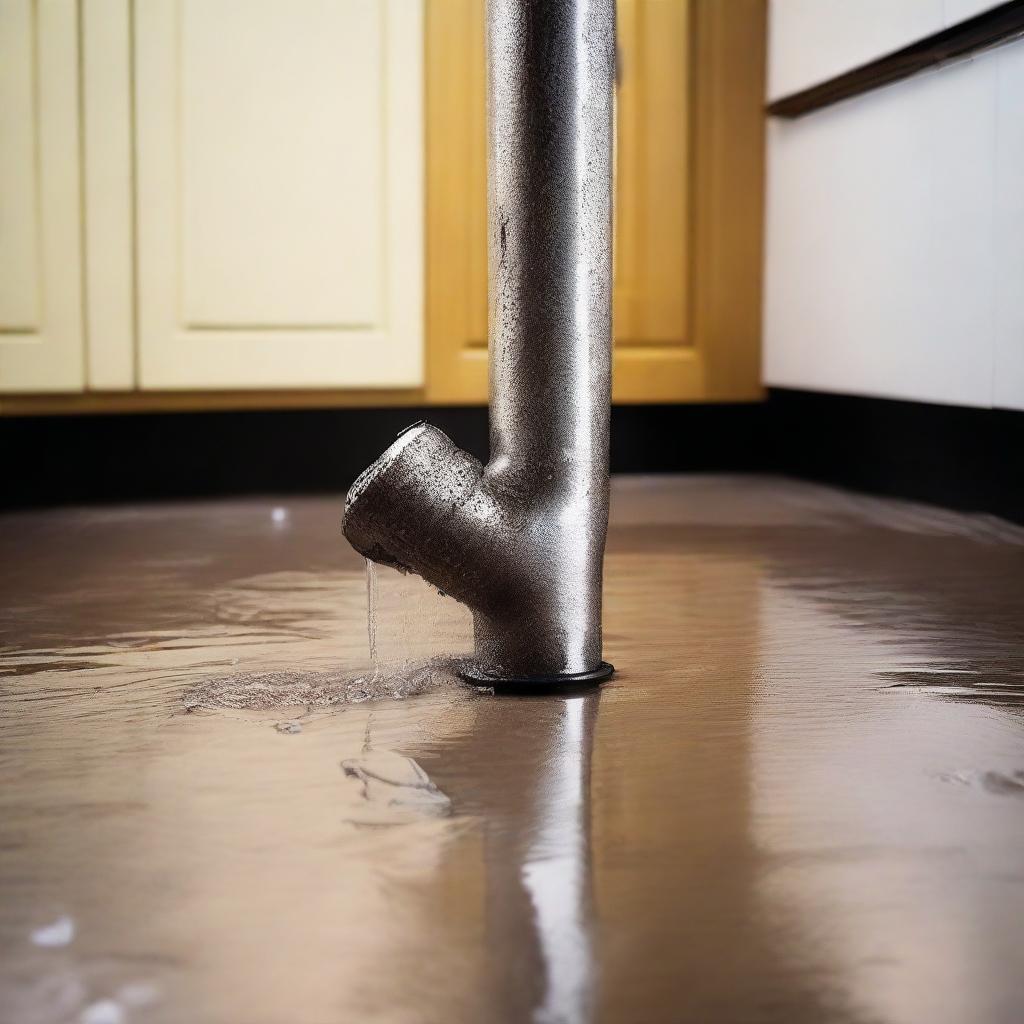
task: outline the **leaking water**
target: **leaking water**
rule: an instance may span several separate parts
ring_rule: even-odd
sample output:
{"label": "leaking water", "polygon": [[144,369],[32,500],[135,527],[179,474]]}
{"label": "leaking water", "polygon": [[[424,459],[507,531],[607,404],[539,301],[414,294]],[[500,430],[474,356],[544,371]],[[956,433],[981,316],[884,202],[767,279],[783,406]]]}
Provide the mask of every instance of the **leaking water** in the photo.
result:
{"label": "leaking water", "polygon": [[365,559],[367,599],[367,626],[370,667],[372,671],[376,671],[377,665],[376,632],[377,598],[378,582],[376,568],[376,564],[370,559]]}
{"label": "leaking water", "polygon": [[455,674],[471,643],[471,618],[468,611],[452,599],[441,595],[418,577],[365,560],[365,580],[368,660],[352,659],[347,666],[342,655],[325,665],[305,660],[306,668],[294,668],[289,665],[239,668],[189,686],[182,698],[186,711],[221,709],[254,712],[301,708],[306,714],[339,709],[369,701],[400,700],[436,691],[471,694]]}
{"label": "leaking water", "polygon": [[[453,601],[390,569],[318,557],[328,531],[291,530],[292,515],[254,515],[246,536],[246,511],[229,505],[212,537],[209,515],[188,512],[178,534],[168,535],[164,518],[150,525],[163,539],[134,539],[133,527],[85,512],[63,517],[57,536],[71,544],[39,543],[37,553],[54,558],[61,571],[34,570],[7,583],[16,599],[0,610],[0,668],[2,712],[0,867],[8,885],[0,902],[0,1020],[32,1024],[165,1024],[190,1017],[180,1000],[202,1006],[203,1020],[295,1020],[295,990],[322,1009],[324,978],[356,999],[395,951],[390,932],[414,934],[417,902],[395,907],[393,885],[427,886],[466,839],[466,822],[420,765],[422,743],[461,729],[480,703],[452,672],[453,658],[469,635],[468,615]],[[287,963],[288,987],[279,989],[264,971],[250,1005],[238,1010],[238,984],[218,984],[197,995],[193,986],[253,960]],[[259,956],[260,932],[288,935],[275,954]],[[342,950],[338,970],[322,971],[318,949]],[[375,925],[358,944],[349,943],[352,917]],[[153,560],[151,553],[171,547],[181,557]],[[103,532],[102,545],[80,538],[94,529]],[[188,558],[194,543],[211,557]]]}
{"label": "leaking water", "polygon": [[400,673],[405,666],[442,659],[459,659],[468,655],[472,646],[472,621],[470,612],[453,598],[441,594],[417,575],[369,562],[367,566],[368,630],[370,665],[373,674]]}
{"label": "leaking water", "polygon": [[[1020,956],[1024,915],[1024,728],[1020,696],[1024,546],[995,536],[888,525],[831,491],[806,508],[806,485],[696,478],[616,482],[606,579],[607,654],[625,670],[617,683],[573,703],[556,696],[483,701],[454,682],[410,700],[370,700],[367,679],[394,679],[403,665],[457,652],[469,636],[468,615],[419,581],[377,566],[376,672],[368,659],[366,566],[338,546],[336,500],[296,500],[279,527],[266,500],[8,516],[0,541],[0,829],[0,1022],[68,1024],[124,1017],[124,1024],[307,1024],[327,1020],[419,1021],[633,1020],[890,1021],[1009,1021],[1024,1001]],[[182,709],[182,691],[205,678],[243,709],[259,698],[268,711]],[[300,696],[332,703],[311,713],[274,705]],[[300,735],[273,731],[284,721],[302,722]]]}

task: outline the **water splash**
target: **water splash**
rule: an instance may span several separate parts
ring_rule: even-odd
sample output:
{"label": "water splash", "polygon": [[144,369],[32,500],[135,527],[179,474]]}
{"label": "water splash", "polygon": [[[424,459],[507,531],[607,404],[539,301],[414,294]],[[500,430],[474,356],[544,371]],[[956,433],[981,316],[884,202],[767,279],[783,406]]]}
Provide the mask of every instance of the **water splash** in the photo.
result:
{"label": "water splash", "polygon": [[[335,594],[327,588],[316,592],[307,586],[303,592],[316,598],[316,622],[325,642],[318,649],[316,662],[301,658],[290,663],[263,664],[205,680],[189,688],[183,696],[186,711],[213,709],[258,712],[304,709],[305,713],[334,710],[365,702],[402,699],[438,691],[471,693],[456,675],[473,642],[470,612],[452,598],[442,596],[417,576],[402,573],[366,560],[365,577],[368,664],[361,659],[335,668],[324,656],[328,644],[338,644],[336,625],[328,610]],[[305,629],[305,614],[288,623],[296,632]],[[265,612],[266,586],[253,603]],[[351,651],[353,645],[342,640],[338,647]],[[299,718],[294,710],[287,718]]]}
{"label": "water splash", "polygon": [[398,700],[444,690],[471,692],[456,674],[461,663],[458,659],[444,657],[407,663],[378,672],[310,671],[279,671],[248,673],[243,672],[204,681],[186,691],[183,700],[187,713],[202,710],[274,711],[301,708],[308,713],[336,709],[369,701]]}

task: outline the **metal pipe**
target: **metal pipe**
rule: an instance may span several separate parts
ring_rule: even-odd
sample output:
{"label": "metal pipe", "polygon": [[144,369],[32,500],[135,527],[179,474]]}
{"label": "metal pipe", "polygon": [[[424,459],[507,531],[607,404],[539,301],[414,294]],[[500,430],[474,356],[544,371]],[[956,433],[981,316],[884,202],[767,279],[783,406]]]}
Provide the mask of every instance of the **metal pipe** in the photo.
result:
{"label": "metal pipe", "polygon": [[463,673],[477,681],[504,683],[574,683],[606,679],[613,669],[602,661],[601,620],[602,565],[608,514],[608,445],[611,351],[611,244],[614,0],[487,0],[490,323],[490,460],[485,468],[435,427],[420,422],[407,430],[353,485],[346,500],[344,535],[366,557],[413,572],[470,607],[474,615],[475,667]]}

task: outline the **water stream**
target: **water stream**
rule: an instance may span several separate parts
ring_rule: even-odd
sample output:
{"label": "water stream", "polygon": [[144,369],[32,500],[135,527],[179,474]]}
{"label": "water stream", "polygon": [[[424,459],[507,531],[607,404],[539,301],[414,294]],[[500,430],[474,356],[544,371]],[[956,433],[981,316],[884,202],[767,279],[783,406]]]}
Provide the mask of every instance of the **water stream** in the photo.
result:
{"label": "water stream", "polygon": [[369,657],[371,674],[376,674],[378,669],[377,658],[377,643],[376,639],[377,623],[378,579],[376,563],[367,558],[365,562],[367,599],[367,626]]}

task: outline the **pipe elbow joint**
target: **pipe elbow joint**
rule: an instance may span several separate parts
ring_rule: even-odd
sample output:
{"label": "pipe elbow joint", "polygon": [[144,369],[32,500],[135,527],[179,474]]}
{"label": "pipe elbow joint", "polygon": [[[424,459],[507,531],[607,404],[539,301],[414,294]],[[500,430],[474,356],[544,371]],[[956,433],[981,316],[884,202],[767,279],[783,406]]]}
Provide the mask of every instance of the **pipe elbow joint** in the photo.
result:
{"label": "pipe elbow joint", "polygon": [[[475,458],[456,446],[441,430],[419,422],[402,433],[383,455],[358,477],[347,495],[342,533],[360,554],[375,562],[420,575],[428,583],[466,605],[473,614],[476,670],[462,673],[479,682],[592,681],[607,677],[611,670],[601,661],[601,558],[606,510],[599,529],[572,523],[574,516],[560,516],[551,495],[499,482]],[[582,534],[569,544],[558,524],[563,519]]]}
{"label": "pipe elbow joint", "polygon": [[419,421],[402,432],[394,443],[358,477],[347,494],[342,531],[355,549],[369,560],[422,576],[429,584],[475,609],[488,605],[499,588],[492,530],[499,511],[482,486],[483,467],[478,460],[455,445],[445,433],[431,425]]}

